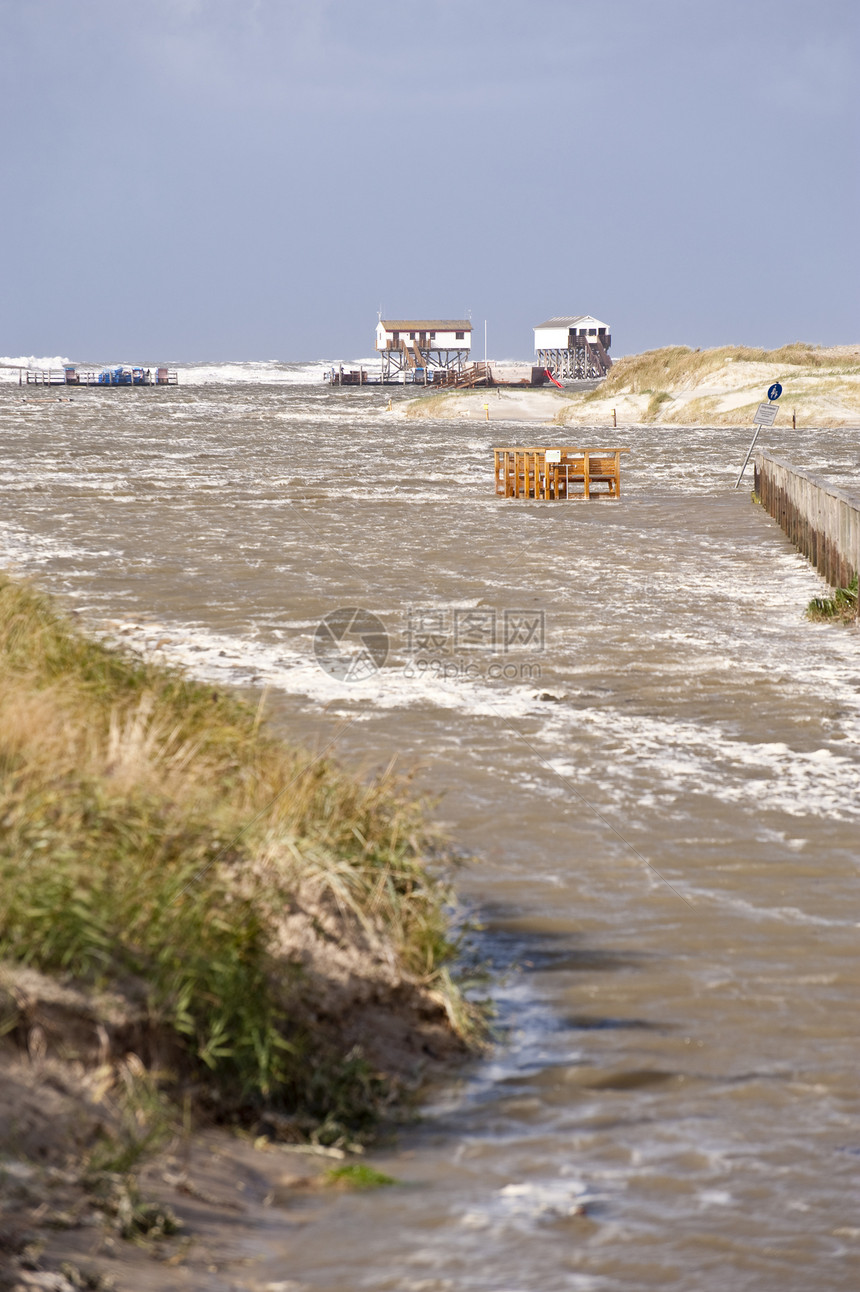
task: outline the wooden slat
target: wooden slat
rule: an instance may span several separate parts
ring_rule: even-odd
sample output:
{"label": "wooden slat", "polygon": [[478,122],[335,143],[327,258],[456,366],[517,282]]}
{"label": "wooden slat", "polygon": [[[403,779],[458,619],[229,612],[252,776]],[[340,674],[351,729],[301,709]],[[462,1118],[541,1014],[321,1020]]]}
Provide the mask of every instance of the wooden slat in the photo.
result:
{"label": "wooden slat", "polygon": [[[629,452],[629,448],[597,449],[574,446],[514,446],[494,448],[495,490],[501,496],[546,501],[573,498],[592,499],[619,498],[621,491],[620,465],[622,453]],[[547,447],[559,452],[560,462],[546,462]]]}

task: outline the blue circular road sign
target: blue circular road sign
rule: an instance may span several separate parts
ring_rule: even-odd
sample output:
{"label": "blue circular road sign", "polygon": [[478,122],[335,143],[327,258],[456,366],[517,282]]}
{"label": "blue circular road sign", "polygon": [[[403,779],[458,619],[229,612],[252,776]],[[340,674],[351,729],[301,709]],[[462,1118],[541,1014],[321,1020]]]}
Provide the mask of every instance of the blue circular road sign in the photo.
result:
{"label": "blue circular road sign", "polygon": [[777,382],[770,386],[767,392],[767,396],[768,400],[773,401],[778,400],[782,393],[782,388],[781,384]]}

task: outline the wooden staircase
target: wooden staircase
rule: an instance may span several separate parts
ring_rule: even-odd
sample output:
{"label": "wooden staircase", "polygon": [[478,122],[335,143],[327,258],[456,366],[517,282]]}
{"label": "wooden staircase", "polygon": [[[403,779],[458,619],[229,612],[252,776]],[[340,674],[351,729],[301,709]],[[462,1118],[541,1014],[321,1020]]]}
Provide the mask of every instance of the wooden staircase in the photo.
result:
{"label": "wooden staircase", "polygon": [[493,386],[495,383],[490,365],[482,362],[477,362],[459,372],[455,371],[442,372],[434,380],[434,385],[462,389],[484,386]]}
{"label": "wooden staircase", "polygon": [[612,365],[612,361],[602,342],[597,338],[588,338],[586,342],[590,360],[596,368],[598,368],[601,376],[606,376],[609,370]]}
{"label": "wooden staircase", "polygon": [[413,370],[416,368],[424,368],[426,365],[417,343],[418,342],[401,339],[399,347],[405,358],[407,368]]}

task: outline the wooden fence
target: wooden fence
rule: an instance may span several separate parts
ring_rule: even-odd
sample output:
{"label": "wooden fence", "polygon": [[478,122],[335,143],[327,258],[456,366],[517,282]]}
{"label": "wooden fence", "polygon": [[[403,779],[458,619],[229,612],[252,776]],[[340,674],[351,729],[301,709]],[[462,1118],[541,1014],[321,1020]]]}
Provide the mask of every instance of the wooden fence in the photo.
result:
{"label": "wooden fence", "polygon": [[855,496],[764,451],[758,451],[755,458],[755,491],[766,511],[775,518],[791,540],[833,587],[847,587],[860,570],[860,496]]}

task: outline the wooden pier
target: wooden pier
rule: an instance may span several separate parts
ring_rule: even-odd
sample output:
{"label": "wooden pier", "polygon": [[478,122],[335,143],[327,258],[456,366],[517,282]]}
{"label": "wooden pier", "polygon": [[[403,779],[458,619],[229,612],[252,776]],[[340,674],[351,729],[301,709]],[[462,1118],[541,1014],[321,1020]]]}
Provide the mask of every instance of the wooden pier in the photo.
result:
{"label": "wooden pier", "polygon": [[556,447],[517,447],[494,447],[495,477],[495,493],[500,497],[543,501],[617,499],[621,494],[620,461],[622,453],[629,452],[629,448],[597,449],[564,446]]}
{"label": "wooden pier", "polygon": [[380,378],[371,376],[363,366],[357,369],[344,369],[343,364],[331,368],[325,378],[332,386],[351,386],[377,384],[382,384]]}
{"label": "wooden pier", "polygon": [[[513,380],[499,380],[490,363],[480,361],[458,368],[444,369],[414,366],[403,368],[387,375],[385,369],[375,375],[364,367],[347,369],[340,365],[331,367],[322,379],[333,386],[402,385],[415,385],[436,390],[474,389],[490,387],[497,389],[543,388],[552,379],[545,368],[532,367],[531,376]],[[597,382],[589,384],[579,383],[578,388],[593,389]]]}
{"label": "wooden pier", "polygon": [[378,375],[372,375],[365,367],[346,369],[341,365],[331,368],[324,379],[334,386],[397,385],[418,385],[424,387],[431,386],[435,389],[464,389],[505,384],[496,382],[489,364],[479,362],[460,369],[443,369],[413,364],[397,370],[382,369]]}
{"label": "wooden pier", "polygon": [[99,370],[79,371],[73,365],[59,369],[29,369],[19,368],[19,385],[56,386],[83,386],[97,388],[123,386],[178,386],[178,371],[164,367],[148,368],[137,367],[127,368],[123,366]]}

